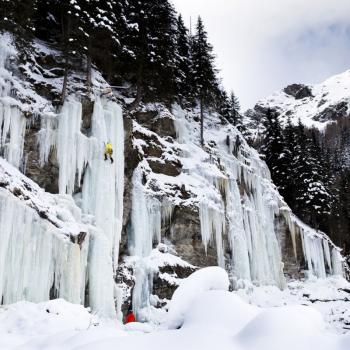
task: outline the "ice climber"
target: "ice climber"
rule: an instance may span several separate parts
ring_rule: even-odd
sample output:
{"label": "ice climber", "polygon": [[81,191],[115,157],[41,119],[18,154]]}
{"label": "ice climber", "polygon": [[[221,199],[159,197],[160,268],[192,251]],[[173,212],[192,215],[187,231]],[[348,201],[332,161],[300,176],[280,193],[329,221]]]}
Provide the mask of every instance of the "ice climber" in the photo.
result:
{"label": "ice climber", "polygon": [[125,320],[125,324],[132,323],[132,322],[136,322],[136,319],[131,307],[129,307]]}
{"label": "ice climber", "polygon": [[112,157],[113,153],[113,148],[111,143],[109,141],[105,146],[105,154],[104,152],[105,161],[109,158],[112,164],[114,161]]}

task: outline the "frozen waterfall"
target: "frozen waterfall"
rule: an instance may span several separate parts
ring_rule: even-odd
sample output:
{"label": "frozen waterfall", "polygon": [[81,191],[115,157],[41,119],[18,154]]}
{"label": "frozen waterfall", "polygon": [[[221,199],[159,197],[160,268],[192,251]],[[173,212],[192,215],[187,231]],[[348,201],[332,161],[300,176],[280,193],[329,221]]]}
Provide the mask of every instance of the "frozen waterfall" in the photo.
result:
{"label": "frozen waterfall", "polygon": [[157,199],[147,195],[142,184],[142,169],[140,165],[134,172],[132,183],[133,183],[131,220],[132,220],[131,234],[129,238],[129,251],[131,256],[135,257],[134,271],[135,281],[135,285],[133,290],[132,301],[133,308],[138,317],[147,317],[147,315],[141,315],[141,309],[147,309],[150,305],[150,296],[152,288],[152,283],[153,275],[152,270],[147,263],[147,258],[151,253],[154,242],[160,243],[161,231],[161,204]]}
{"label": "frozen waterfall", "polygon": [[[113,261],[113,268],[115,272],[118,263],[119,245],[122,227],[124,180],[124,134],[123,117],[121,108],[117,103],[96,98],[92,119],[92,124],[89,136],[84,135],[81,131],[82,119],[82,103],[71,97],[63,106],[60,114],[55,117],[49,115],[42,118],[41,124],[42,128],[38,135],[38,141],[40,148],[41,165],[47,162],[51,148],[56,150],[59,167],[59,192],[72,195],[83,179],[82,193],[75,196],[85,215],[93,215],[93,224],[103,232],[108,240]],[[112,143],[114,150],[114,164],[104,160],[104,148],[107,141]]]}
{"label": "frozen waterfall", "polygon": [[2,304],[8,304],[23,300],[38,302],[44,301],[54,298],[63,298],[70,302],[89,305],[93,311],[103,316],[111,317],[115,316],[113,268],[109,241],[102,230],[89,224],[82,224],[84,217],[71,196],[65,195],[53,195],[45,192],[4,160],[0,158],[0,180],[3,186],[0,190],[0,298]]}
{"label": "frozen waterfall", "polygon": [[13,47],[9,44],[10,40],[6,35],[1,35],[0,39],[0,154],[13,165],[18,168],[21,164],[23,153],[24,139],[26,128],[26,119],[21,111],[19,102],[14,99],[12,95],[12,86],[11,82],[12,74],[5,67],[8,57],[15,54]]}
{"label": "frozen waterfall", "polygon": [[[88,165],[84,176],[81,205],[84,213],[89,214],[94,216],[96,226],[102,229],[110,244],[114,265],[114,272],[117,266],[119,254],[119,244],[121,236],[123,215],[124,173],[124,132],[123,117],[121,107],[117,104],[113,102],[108,102],[97,99],[94,106],[94,110],[92,118],[91,138],[91,154],[89,158]],[[109,141],[112,143],[114,150],[113,156],[114,160],[114,164],[104,160],[104,151],[105,143]]]}
{"label": "frozen waterfall", "polygon": [[0,298],[3,304],[13,303],[22,300],[37,302],[45,301],[53,297],[63,298],[73,303],[84,303],[85,279],[88,247],[85,243],[80,250],[79,244],[72,244],[62,231],[47,221],[42,219],[37,213],[5,190],[0,190]]}
{"label": "frozen waterfall", "polygon": [[[321,235],[314,235],[315,231],[309,228],[294,217],[292,213],[279,209],[287,206],[271,183],[269,171],[266,165],[259,157],[256,151],[248,148],[241,135],[233,128],[221,134],[223,138],[217,139],[220,173],[215,164],[215,158],[208,156],[198,149],[198,135],[189,124],[183,111],[176,105],[174,111],[176,129],[179,143],[185,145],[183,154],[183,158],[190,158],[196,153],[203,157],[202,162],[189,172],[194,176],[201,176],[204,180],[203,188],[200,193],[199,200],[199,212],[203,244],[206,250],[208,244],[215,243],[217,254],[218,265],[231,269],[235,279],[247,279],[258,285],[276,285],[283,289],[285,281],[281,251],[275,226],[276,217],[282,215],[286,218],[294,245],[296,231],[301,234],[303,254],[308,266],[309,275],[314,275],[318,277],[325,277],[329,274],[342,274],[342,260],[339,250],[330,243],[329,239]],[[225,257],[225,244],[230,246],[231,258]]]}
{"label": "frozen waterfall", "polygon": [[344,274],[343,267],[343,259],[340,253],[340,249],[333,244],[325,234],[316,231],[301,222],[289,211],[284,211],[283,213],[291,233],[295,258],[298,258],[297,240],[296,237],[299,236],[301,240],[301,247],[307,267],[307,273],[309,277],[314,276],[320,278],[324,278],[328,275],[337,275],[341,276]]}

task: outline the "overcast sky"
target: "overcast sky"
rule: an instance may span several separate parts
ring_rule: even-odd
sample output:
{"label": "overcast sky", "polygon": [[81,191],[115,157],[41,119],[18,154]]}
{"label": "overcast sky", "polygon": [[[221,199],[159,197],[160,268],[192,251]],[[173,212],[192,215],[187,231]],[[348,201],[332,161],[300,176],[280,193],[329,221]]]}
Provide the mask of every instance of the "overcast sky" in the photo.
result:
{"label": "overcast sky", "polygon": [[228,90],[233,89],[239,97],[244,108],[251,107],[261,98],[294,82],[314,83],[319,82],[334,74],[350,69],[350,0],[172,0],[178,11],[182,13],[185,20],[189,26],[191,16],[194,23],[197,16],[201,15],[204,21],[217,58],[217,66],[221,71],[224,86]]}

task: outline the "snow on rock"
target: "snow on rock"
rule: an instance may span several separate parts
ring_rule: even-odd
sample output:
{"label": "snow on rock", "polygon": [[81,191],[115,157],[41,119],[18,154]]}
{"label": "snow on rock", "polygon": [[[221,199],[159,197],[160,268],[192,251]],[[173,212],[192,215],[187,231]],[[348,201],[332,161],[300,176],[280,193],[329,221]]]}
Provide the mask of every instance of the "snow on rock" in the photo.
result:
{"label": "snow on rock", "polygon": [[175,329],[181,327],[184,321],[186,313],[191,309],[193,301],[203,292],[211,290],[220,290],[227,291],[229,287],[229,280],[227,272],[223,269],[219,267],[206,267],[195,272],[182,282],[178,289],[175,292],[171,301],[168,305],[169,309],[167,317],[166,324],[169,329]]}
{"label": "snow on rock", "polygon": [[303,281],[291,281],[283,291],[273,286],[266,286],[256,287],[248,283],[241,289],[234,292],[250,304],[265,308],[276,307],[280,307],[286,305],[306,305],[317,310],[322,314],[323,318],[326,322],[326,328],[330,331],[339,334],[348,332],[350,321],[349,303],[350,297],[350,283],[340,277],[330,277],[326,279],[320,279],[316,278]]}
{"label": "snow on rock", "polygon": [[[291,118],[292,123],[297,124],[299,119],[307,128],[315,127],[323,130],[328,124],[333,122],[332,115],[345,117],[349,115],[350,111],[350,100],[349,96],[350,86],[350,69],[338,75],[333,76],[322,83],[311,86],[307,86],[294,84],[281,91],[275,92],[270,96],[258,102],[256,109],[260,107],[265,108],[272,108],[278,111],[282,120],[286,121],[288,116]],[[308,93],[304,92],[308,89]]]}

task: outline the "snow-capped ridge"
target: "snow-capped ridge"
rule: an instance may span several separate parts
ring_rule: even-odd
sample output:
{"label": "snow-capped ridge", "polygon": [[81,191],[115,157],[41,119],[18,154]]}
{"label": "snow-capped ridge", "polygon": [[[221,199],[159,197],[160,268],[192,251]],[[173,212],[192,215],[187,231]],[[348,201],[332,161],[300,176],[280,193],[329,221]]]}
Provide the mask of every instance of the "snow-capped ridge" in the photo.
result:
{"label": "snow-capped ridge", "polygon": [[288,116],[293,124],[297,124],[299,119],[307,127],[314,127],[322,130],[330,123],[334,122],[334,114],[337,118],[344,117],[348,117],[350,112],[350,69],[340,74],[333,76],[321,83],[307,86],[295,84],[300,87],[299,91],[306,88],[309,90],[309,93],[299,95],[287,92],[289,87],[281,91],[277,91],[266,98],[259,101],[256,107],[271,108],[277,111],[280,115],[280,119],[286,122]]}

